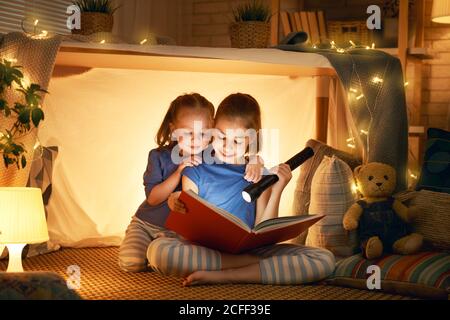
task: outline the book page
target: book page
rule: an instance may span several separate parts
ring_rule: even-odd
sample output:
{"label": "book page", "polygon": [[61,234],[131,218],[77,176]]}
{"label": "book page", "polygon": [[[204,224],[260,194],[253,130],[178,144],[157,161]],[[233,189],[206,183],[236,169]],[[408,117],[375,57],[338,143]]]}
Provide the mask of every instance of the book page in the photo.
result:
{"label": "book page", "polygon": [[227,211],[213,205],[202,198],[197,194],[191,190],[188,190],[186,193],[190,195],[193,198],[209,208],[223,217],[250,233],[251,229],[240,219],[231,213],[227,212]]}
{"label": "book page", "polygon": [[279,217],[266,220],[260,223],[253,228],[253,232],[256,233],[266,232],[267,231],[282,228],[286,226],[296,224],[300,222],[305,222],[317,218],[321,215],[301,215],[299,216],[295,216]]}

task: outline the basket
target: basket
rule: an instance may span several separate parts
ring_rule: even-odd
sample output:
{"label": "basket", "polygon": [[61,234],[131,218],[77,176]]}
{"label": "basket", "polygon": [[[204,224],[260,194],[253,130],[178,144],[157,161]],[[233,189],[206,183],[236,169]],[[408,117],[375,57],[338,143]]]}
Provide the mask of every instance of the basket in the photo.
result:
{"label": "basket", "polygon": [[348,45],[350,40],[358,44],[365,45],[370,45],[373,41],[373,32],[368,29],[365,20],[358,20],[356,21],[328,21],[327,23],[328,35],[329,39],[335,41],[339,45],[345,46]]}
{"label": "basket", "polygon": [[270,24],[265,22],[255,21],[248,21],[244,22],[231,23],[230,27],[230,31],[231,47],[236,48],[266,48],[268,44],[270,33]]}
{"label": "basket", "polygon": [[113,27],[113,15],[111,14],[95,12],[81,12],[81,29],[72,29],[72,33],[74,34],[89,35],[94,33],[103,32],[111,32]]}

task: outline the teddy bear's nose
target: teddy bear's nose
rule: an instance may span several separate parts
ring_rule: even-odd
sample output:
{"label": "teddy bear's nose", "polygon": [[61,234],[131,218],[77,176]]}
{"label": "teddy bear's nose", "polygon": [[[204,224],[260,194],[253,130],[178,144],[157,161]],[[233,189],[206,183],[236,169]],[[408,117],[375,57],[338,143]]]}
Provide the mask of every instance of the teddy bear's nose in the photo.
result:
{"label": "teddy bear's nose", "polygon": [[379,182],[375,184],[378,186],[379,187],[384,183]]}

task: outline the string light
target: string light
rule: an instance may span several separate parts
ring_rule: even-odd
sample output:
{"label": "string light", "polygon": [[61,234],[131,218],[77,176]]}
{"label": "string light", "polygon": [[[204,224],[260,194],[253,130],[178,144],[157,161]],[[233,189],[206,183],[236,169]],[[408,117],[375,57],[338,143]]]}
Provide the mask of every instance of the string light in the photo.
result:
{"label": "string light", "polygon": [[356,44],[351,40],[349,40],[349,44],[350,43],[352,47],[356,47]]}
{"label": "string light", "polygon": [[104,39],[100,41],[100,44],[105,44],[106,40]]}
{"label": "string light", "polygon": [[359,91],[354,88],[350,88],[349,90],[354,93],[357,93]]}
{"label": "string light", "polygon": [[382,79],[377,76],[376,76],[372,79],[372,83],[373,82],[376,84],[382,83],[383,81],[383,79]]}
{"label": "string light", "polygon": [[404,87],[406,87],[410,84],[409,83],[407,80],[404,84]]}
{"label": "string light", "polygon": [[140,45],[142,45],[146,43],[147,42],[147,38],[143,39],[141,42],[140,40]]}
{"label": "string light", "polygon": [[368,46],[364,47],[368,50],[371,49],[370,46]]}
{"label": "string light", "polygon": [[359,100],[363,98],[364,96],[365,95],[361,94],[355,98],[357,99],[355,100]]}
{"label": "string light", "polygon": [[39,20],[37,19],[35,19],[34,23],[34,27],[35,25],[36,27],[39,22]]}
{"label": "string light", "polygon": [[345,53],[345,49],[341,48],[338,48],[337,51],[339,53]]}
{"label": "string light", "polygon": [[40,142],[38,141],[37,140],[33,148],[35,150],[40,147]]}
{"label": "string light", "polygon": [[361,134],[367,135],[370,133],[367,131],[362,129],[360,130]]}
{"label": "string light", "polygon": [[356,148],[355,144],[351,143],[348,143],[347,146],[352,149],[356,149]]}
{"label": "string light", "polygon": [[372,43],[371,48],[374,49],[375,49],[375,43]]}
{"label": "string light", "polygon": [[313,45],[313,48],[316,49],[318,47],[315,45]]}
{"label": "string light", "polygon": [[359,189],[356,183],[354,182],[353,182],[351,187],[352,191],[352,192],[356,194],[359,190]]}
{"label": "string light", "polygon": [[335,43],[336,42],[332,40],[330,43],[331,44],[331,48],[334,49],[336,48]]}

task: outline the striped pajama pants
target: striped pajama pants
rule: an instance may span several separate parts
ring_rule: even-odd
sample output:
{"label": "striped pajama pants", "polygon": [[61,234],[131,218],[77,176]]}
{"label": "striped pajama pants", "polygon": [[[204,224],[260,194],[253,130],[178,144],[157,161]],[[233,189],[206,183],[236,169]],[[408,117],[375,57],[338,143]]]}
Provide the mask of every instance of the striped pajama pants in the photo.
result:
{"label": "striped pajama pants", "polygon": [[[149,270],[154,270],[165,275],[183,276],[199,270],[207,270],[212,271],[221,270],[221,253],[215,250],[192,244],[174,233],[165,229],[147,223],[137,218],[133,217],[119,250],[119,266],[124,270],[130,272],[139,272]],[[334,255],[327,250],[291,244],[277,244],[252,250],[245,253],[260,256],[259,265],[262,283],[284,285],[308,283],[324,279],[334,271],[335,263]]]}

